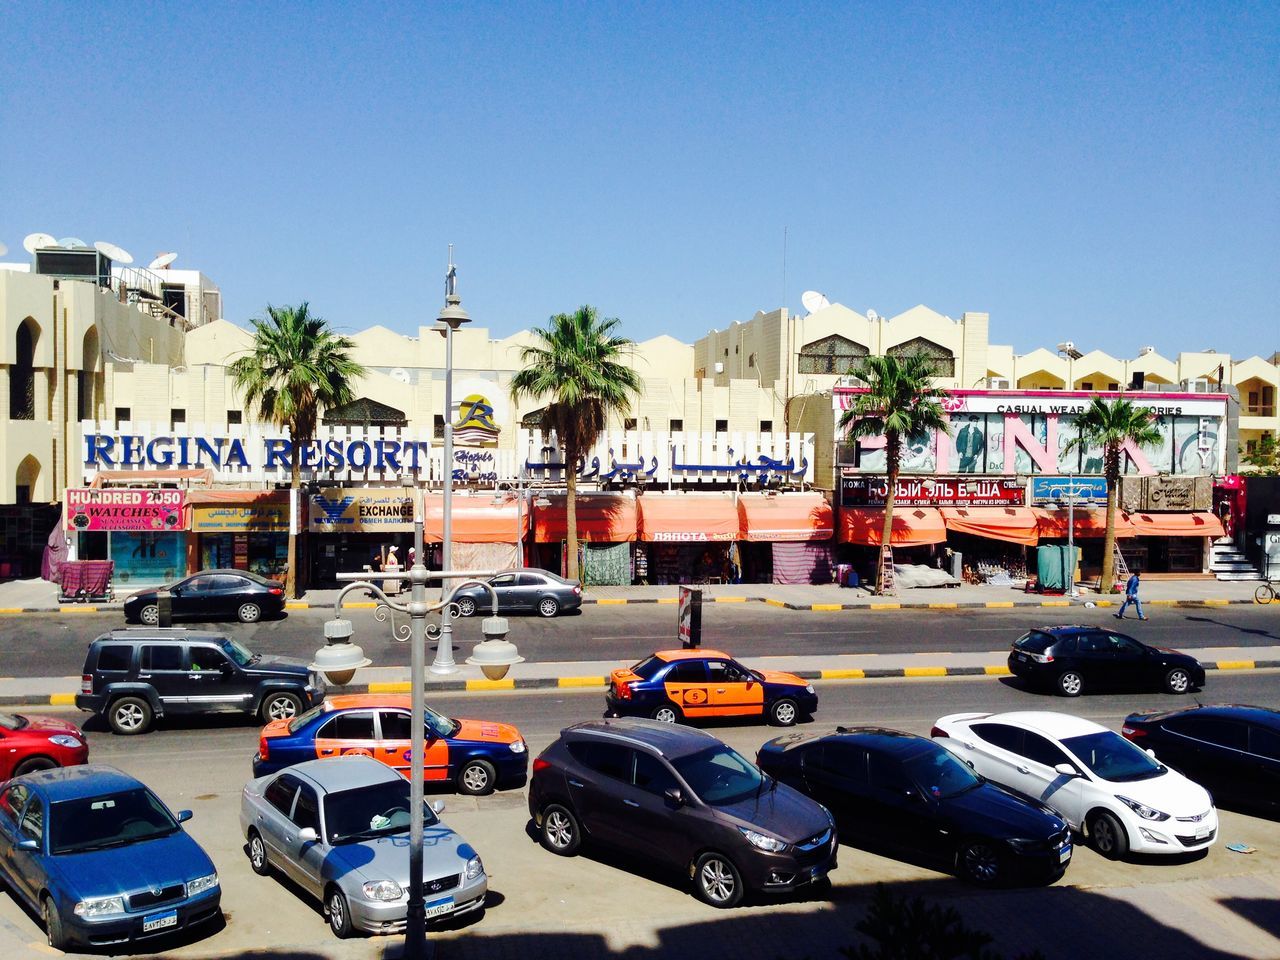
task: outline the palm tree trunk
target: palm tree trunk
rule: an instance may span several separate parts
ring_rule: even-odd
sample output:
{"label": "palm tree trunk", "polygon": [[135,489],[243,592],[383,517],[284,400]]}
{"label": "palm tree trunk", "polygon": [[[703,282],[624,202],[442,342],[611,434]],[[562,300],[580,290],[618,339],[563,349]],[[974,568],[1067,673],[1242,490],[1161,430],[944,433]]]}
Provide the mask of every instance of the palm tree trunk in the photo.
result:
{"label": "palm tree trunk", "polygon": [[300,493],[300,472],[301,446],[295,441],[293,445],[291,460],[291,509],[296,509],[299,516],[291,518],[288,548],[285,590],[286,596],[293,599],[300,599],[298,571],[297,567],[298,545],[298,535],[295,530],[301,531],[302,503]]}
{"label": "palm tree trunk", "polygon": [[576,510],[577,480],[576,467],[577,459],[576,450],[572,455],[566,450],[566,484],[567,488],[566,511],[567,534],[566,539],[566,576],[573,581],[579,579],[577,521]]}
{"label": "palm tree trunk", "polygon": [[892,545],[892,526],[893,512],[896,495],[896,486],[900,469],[899,438],[895,431],[888,431],[886,435],[886,451],[887,487],[880,554],[876,560],[875,589],[876,596],[884,594],[882,553],[885,545]]}
{"label": "palm tree trunk", "polygon": [[1110,595],[1114,578],[1115,521],[1118,504],[1119,450],[1107,449],[1105,453],[1105,475],[1107,483],[1107,511],[1101,574],[1098,591],[1104,596]]}

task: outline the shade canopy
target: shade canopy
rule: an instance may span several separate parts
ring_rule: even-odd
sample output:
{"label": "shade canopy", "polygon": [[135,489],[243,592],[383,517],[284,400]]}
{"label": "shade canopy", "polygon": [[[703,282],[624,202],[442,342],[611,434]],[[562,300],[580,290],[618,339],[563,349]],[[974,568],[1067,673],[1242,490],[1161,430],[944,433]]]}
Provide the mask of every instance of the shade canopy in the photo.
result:
{"label": "shade canopy", "polygon": [[798,493],[794,494],[743,494],[738,499],[739,522],[742,540],[763,542],[776,541],[799,542],[831,539],[834,532],[832,507],[820,493]]}
{"label": "shade canopy", "polygon": [[967,508],[942,508],[941,512],[948,530],[971,535],[1029,546],[1038,544],[1039,534],[1037,515],[1030,509],[1023,507],[971,507]]}
{"label": "shade canopy", "polygon": [[[452,538],[457,543],[517,543],[528,530],[528,514],[520,509],[514,497],[496,504],[490,495],[472,497],[454,495],[452,499]],[[425,496],[424,535],[426,542],[434,543],[443,542],[443,496],[429,494]]]}
{"label": "shade canopy", "polygon": [[[946,527],[938,509],[927,507],[902,507],[894,510],[892,518],[891,547],[911,547],[946,542]],[[873,507],[843,508],[841,512],[840,542],[877,546],[882,544],[885,509]]]}
{"label": "shade canopy", "polygon": [[1224,529],[1220,520],[1216,515],[1206,512],[1187,512],[1185,513],[1134,513],[1126,515],[1138,536],[1148,536],[1220,537],[1224,536]]}
{"label": "shade canopy", "polygon": [[[1105,538],[1106,526],[1106,511],[1083,508],[1076,508],[1071,518],[1074,529],[1073,539]],[[1036,516],[1040,538],[1068,538],[1069,511],[1065,509],[1055,510],[1039,508],[1032,508]],[[1136,535],[1133,525],[1124,514],[1117,512],[1115,526],[1115,534],[1117,538],[1130,538]]]}
{"label": "shade canopy", "polygon": [[[580,542],[622,543],[636,541],[638,516],[635,498],[627,496],[593,494],[578,497],[576,503],[576,517],[577,535]],[[547,497],[548,505],[534,507],[534,535],[537,543],[557,543],[567,539],[567,498],[563,495]]]}
{"label": "shade canopy", "polygon": [[665,495],[647,494],[637,499],[639,514],[639,539],[648,542],[685,542],[734,541],[740,539],[739,515],[731,493],[720,496],[702,496],[687,494]]}

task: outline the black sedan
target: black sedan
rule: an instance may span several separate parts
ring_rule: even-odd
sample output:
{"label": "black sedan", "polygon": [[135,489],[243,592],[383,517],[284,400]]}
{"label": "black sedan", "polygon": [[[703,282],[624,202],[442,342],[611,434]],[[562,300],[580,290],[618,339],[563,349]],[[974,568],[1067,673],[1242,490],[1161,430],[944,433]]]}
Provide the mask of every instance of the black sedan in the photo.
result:
{"label": "black sedan", "polygon": [[232,569],[217,569],[201,571],[185,579],[161,588],[136,592],[126,599],[124,609],[126,622],[156,625],[160,619],[160,592],[167,590],[171,599],[171,611],[174,619],[208,620],[234,618],[243,623],[252,623],[264,618],[278,615],[284,607],[284,587],[280,582],[266,579],[251,572]]}
{"label": "black sedan", "polygon": [[1059,625],[1033,629],[1015,641],[1008,659],[1009,669],[1014,675],[1031,684],[1049,686],[1062,696],[1076,697],[1087,689],[1162,689],[1173,694],[1183,694],[1203,686],[1206,672],[1196,658],[1171,650],[1149,646],[1127,635],[1093,625]]}
{"label": "black sedan", "polygon": [[947,750],[928,739],[892,730],[869,728],[840,728],[832,735],[787,734],[763,745],[756,760],[762,770],[824,804],[834,815],[840,837],[872,850],[914,858],[951,870],[976,883],[990,885],[1017,878],[1049,883],[1063,875],[1073,853],[1068,825],[1046,807],[985,780]]}
{"label": "black sedan", "polygon": [[1210,790],[1216,800],[1249,810],[1265,811],[1272,815],[1280,814],[1280,711],[1262,707],[1242,705],[1209,705],[1157,713],[1133,713],[1125,719],[1121,734],[1140,747],[1151,750],[1163,762]]}
{"label": "black sedan", "polygon": [[[582,587],[580,582],[563,578],[546,570],[527,568],[519,568],[497,574],[488,581],[497,592],[500,614],[515,612],[535,612],[541,616],[551,618],[562,612],[579,609],[582,603]],[[486,588],[476,585],[458,589],[454,596],[460,616],[488,615],[492,608],[492,596]]]}

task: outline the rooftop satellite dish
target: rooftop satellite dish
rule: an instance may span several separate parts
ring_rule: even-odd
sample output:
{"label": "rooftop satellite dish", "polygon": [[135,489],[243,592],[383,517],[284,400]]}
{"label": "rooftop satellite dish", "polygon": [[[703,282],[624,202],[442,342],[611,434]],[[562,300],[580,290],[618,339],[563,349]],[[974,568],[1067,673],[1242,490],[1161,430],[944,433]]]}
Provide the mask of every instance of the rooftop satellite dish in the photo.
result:
{"label": "rooftop satellite dish", "polygon": [[809,290],[804,292],[801,297],[802,304],[809,313],[815,313],[831,305],[827,297],[818,291]]}
{"label": "rooftop satellite dish", "polygon": [[867,319],[872,322],[876,321],[880,318],[877,312],[873,309],[868,308],[867,313]]}
{"label": "rooftop satellite dish", "polygon": [[177,256],[177,252],[168,252],[157,255],[149,264],[148,269],[155,270],[166,268],[176,260]]}
{"label": "rooftop satellite dish", "polygon": [[74,237],[66,237],[57,241],[57,245],[65,249],[90,249],[88,244],[80,238]]}
{"label": "rooftop satellite dish", "polygon": [[33,254],[39,249],[57,247],[59,242],[52,235],[45,233],[38,232],[27,235],[24,239],[23,246],[26,251]]}
{"label": "rooftop satellite dish", "polygon": [[93,246],[102,254],[115,262],[122,264],[129,264],[133,262],[132,256],[124,249],[112,243],[105,241],[96,241]]}
{"label": "rooftop satellite dish", "polygon": [[411,384],[411,376],[407,370],[398,367],[389,371],[389,376],[400,383],[407,384]]}

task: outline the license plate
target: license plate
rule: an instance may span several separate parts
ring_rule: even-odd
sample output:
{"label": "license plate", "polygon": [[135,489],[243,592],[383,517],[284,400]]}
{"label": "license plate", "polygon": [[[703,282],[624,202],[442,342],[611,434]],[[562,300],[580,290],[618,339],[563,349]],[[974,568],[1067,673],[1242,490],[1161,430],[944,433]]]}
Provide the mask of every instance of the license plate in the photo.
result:
{"label": "license plate", "polygon": [[454,902],[451,896],[442,899],[428,902],[425,905],[424,915],[428,918],[445,914],[452,912],[454,908]]}
{"label": "license plate", "polygon": [[1059,855],[1060,863],[1065,863],[1070,860],[1072,853],[1072,847],[1068,845],[1062,848]]}
{"label": "license plate", "polygon": [[163,913],[144,917],[141,930],[145,933],[176,926],[178,918],[176,909]]}
{"label": "license plate", "polygon": [[816,881],[822,878],[825,874],[825,868],[821,866],[815,866],[811,868],[810,867],[809,876],[810,881]]}
{"label": "license plate", "polygon": [[1211,835],[1212,831],[1207,830],[1198,833],[1195,835],[1197,840],[1203,840],[1208,839]]}

